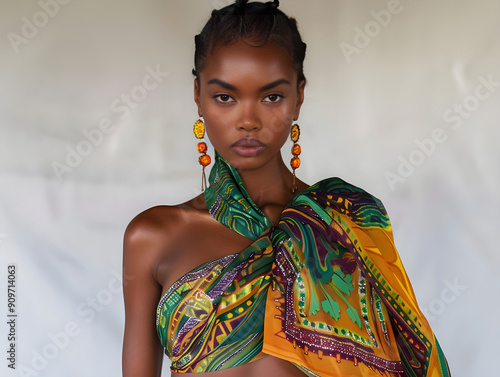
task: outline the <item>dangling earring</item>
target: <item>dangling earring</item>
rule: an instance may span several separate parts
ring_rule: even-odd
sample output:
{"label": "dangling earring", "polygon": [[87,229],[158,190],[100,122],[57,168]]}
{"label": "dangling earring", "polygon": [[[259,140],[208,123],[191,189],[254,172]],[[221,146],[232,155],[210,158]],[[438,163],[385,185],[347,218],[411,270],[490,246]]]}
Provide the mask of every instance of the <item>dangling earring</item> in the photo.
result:
{"label": "dangling earring", "polygon": [[291,151],[293,156],[290,162],[293,172],[292,193],[295,193],[297,189],[296,182],[296,177],[295,170],[300,167],[301,162],[299,157],[298,157],[301,153],[301,146],[297,143],[299,139],[300,135],[300,129],[298,124],[294,124],[291,129],[291,139],[294,144],[293,145]]}
{"label": "dangling earring", "polygon": [[[197,145],[197,151],[201,154],[198,161],[202,167],[202,183],[201,190],[204,191],[207,187],[206,177],[205,172],[205,167],[211,163],[211,159],[209,155],[206,154],[207,150],[207,146],[204,141],[200,141]],[[196,137],[200,140],[204,138],[205,132],[205,127],[203,122],[200,118],[199,120],[195,122],[194,126],[193,131]]]}

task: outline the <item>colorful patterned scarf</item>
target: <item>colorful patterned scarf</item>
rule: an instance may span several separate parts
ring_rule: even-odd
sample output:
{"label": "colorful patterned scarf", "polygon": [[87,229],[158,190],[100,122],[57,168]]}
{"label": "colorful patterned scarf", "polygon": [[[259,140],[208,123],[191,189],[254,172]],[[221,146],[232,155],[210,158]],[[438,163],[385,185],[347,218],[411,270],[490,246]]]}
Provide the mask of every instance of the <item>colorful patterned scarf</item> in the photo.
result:
{"label": "colorful patterned scarf", "polygon": [[290,361],[309,376],[449,376],[447,364],[439,345],[418,306],[408,278],[393,244],[390,222],[380,201],[364,191],[336,178],[323,180],[296,196],[283,211],[278,225],[274,226],[250,198],[237,171],[218,155],[210,176],[210,186],[204,193],[210,213],[218,222],[255,241],[242,252],[207,263],[186,274],[169,289],[160,302],[157,314],[158,334],[172,362],[172,372],[206,372],[233,367],[256,360],[266,354]]}

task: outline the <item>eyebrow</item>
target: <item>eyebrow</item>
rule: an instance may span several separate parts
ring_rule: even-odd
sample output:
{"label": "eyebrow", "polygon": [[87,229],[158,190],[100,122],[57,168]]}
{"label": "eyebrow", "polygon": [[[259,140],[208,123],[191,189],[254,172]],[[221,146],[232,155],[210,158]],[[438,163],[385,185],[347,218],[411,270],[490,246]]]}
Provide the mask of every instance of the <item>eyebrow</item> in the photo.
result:
{"label": "eyebrow", "polygon": [[[290,81],[289,81],[285,79],[279,79],[275,81],[265,85],[258,90],[261,92],[266,91],[271,89],[282,84],[291,85]],[[216,78],[209,81],[208,80],[208,84],[214,84],[219,85],[223,87],[228,90],[237,91],[236,87],[230,84],[219,79]]]}

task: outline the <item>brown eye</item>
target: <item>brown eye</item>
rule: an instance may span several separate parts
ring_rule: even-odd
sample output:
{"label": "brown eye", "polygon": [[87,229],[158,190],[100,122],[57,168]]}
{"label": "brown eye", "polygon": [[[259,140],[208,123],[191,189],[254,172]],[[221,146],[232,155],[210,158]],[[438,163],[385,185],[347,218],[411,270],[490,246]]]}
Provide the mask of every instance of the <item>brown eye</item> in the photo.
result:
{"label": "brown eye", "polygon": [[220,95],[216,95],[215,97],[219,102],[224,103],[232,102],[234,101],[231,96],[230,96],[226,94],[218,94]]}
{"label": "brown eye", "polygon": [[264,102],[269,102],[273,103],[278,102],[283,98],[283,96],[278,94],[271,94],[264,98]]}

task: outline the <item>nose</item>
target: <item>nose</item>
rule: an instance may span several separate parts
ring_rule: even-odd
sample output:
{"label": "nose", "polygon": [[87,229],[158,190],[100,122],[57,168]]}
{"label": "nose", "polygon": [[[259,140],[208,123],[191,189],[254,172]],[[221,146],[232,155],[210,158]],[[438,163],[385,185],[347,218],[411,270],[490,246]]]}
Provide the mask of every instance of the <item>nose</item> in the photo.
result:
{"label": "nose", "polygon": [[239,110],[239,114],[237,122],[237,128],[240,130],[253,131],[261,129],[262,125],[260,119],[258,115],[258,111],[254,105],[250,103],[241,104]]}

